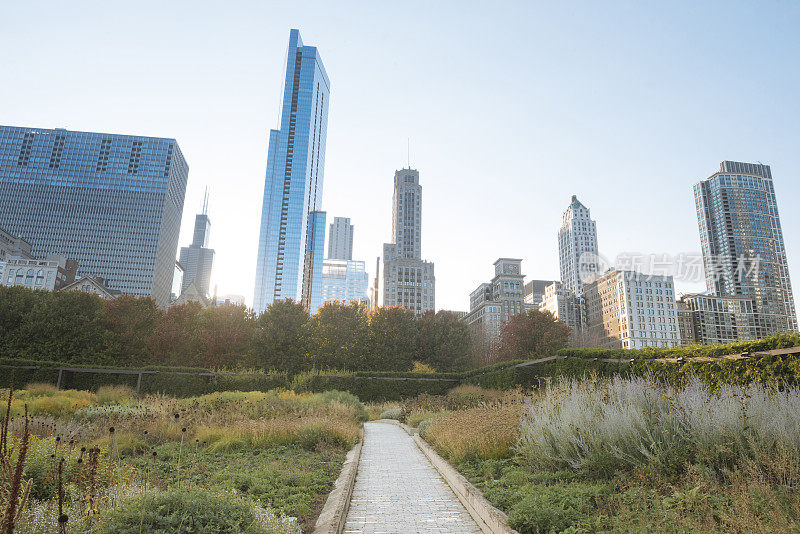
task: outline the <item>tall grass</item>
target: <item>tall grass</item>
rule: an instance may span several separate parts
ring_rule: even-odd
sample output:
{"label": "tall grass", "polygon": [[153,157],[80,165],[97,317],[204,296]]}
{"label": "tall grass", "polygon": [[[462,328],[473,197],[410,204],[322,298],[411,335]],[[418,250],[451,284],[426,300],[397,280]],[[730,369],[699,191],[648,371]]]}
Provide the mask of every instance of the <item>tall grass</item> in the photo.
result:
{"label": "tall grass", "polygon": [[743,462],[762,459],[769,455],[781,455],[796,463],[800,454],[800,388],[775,389],[756,384],[747,387],[723,386],[715,392],[694,377],[680,390],[647,378],[617,378],[602,381],[592,380],[587,381],[565,380],[549,387],[527,406],[521,425],[518,450],[522,459],[535,468],[554,469],[571,468],[601,476],[617,471],[655,465],[666,473],[680,473],[688,463],[702,463],[722,475]]}

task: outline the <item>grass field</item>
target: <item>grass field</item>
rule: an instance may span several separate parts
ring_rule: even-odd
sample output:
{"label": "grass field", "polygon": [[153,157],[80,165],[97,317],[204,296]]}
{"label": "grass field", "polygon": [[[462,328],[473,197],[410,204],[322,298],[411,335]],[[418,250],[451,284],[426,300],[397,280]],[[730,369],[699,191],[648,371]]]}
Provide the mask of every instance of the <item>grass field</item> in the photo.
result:
{"label": "grass field", "polygon": [[[249,392],[224,392],[182,399],[159,396],[136,397],[130,389],[117,387],[102,388],[96,393],[81,391],[58,391],[51,386],[33,384],[15,393],[5,408],[13,415],[3,433],[0,508],[5,519],[13,502],[25,506],[15,519],[17,533],[63,532],[290,532],[309,531],[341,468],[345,454],[360,438],[360,424],[368,415],[356,397],[345,393],[297,394],[291,391]],[[6,389],[1,398],[9,399]]]}

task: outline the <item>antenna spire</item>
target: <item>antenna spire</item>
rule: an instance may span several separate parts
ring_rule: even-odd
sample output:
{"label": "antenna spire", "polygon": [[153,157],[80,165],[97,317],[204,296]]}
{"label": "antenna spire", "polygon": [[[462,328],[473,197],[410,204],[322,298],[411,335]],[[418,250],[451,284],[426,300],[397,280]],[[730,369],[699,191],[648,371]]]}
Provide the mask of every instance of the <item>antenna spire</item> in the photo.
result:
{"label": "antenna spire", "polygon": [[208,203],[209,199],[208,186],[205,187],[203,202],[202,213],[204,215],[208,215]]}
{"label": "antenna spire", "polygon": [[411,168],[410,165],[410,138],[411,137],[407,138],[407,165],[409,169]]}

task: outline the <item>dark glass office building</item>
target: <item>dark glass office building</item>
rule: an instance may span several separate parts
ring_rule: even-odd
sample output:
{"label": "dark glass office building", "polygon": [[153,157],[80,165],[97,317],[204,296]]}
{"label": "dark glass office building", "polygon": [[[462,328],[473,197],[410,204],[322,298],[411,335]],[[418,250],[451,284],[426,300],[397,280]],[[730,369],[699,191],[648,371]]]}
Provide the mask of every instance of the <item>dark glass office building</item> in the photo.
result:
{"label": "dark glass office building", "polygon": [[260,313],[276,300],[291,299],[301,303],[314,312],[321,301],[322,282],[321,277],[324,252],[325,212],[320,211],[322,195],[329,94],[329,81],[317,48],[303,45],[298,30],[291,30],[287,58],[280,130],[270,130],[266,175],[260,226],[254,300],[254,312]]}
{"label": "dark glass office building", "polygon": [[0,226],[30,242],[34,257],[42,258],[55,253],[78,261],[78,276],[100,276],[106,280],[109,288],[137,296],[152,296],[159,306],[167,306],[169,301],[188,174],[188,165],[174,139],[4,126],[0,126]]}

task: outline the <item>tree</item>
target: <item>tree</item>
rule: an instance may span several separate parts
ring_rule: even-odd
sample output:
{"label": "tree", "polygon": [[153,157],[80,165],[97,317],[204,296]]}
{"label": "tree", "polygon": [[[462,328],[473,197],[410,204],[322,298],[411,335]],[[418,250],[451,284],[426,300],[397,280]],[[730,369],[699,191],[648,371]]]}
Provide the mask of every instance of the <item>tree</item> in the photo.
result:
{"label": "tree", "polygon": [[152,298],[138,298],[128,295],[122,295],[115,299],[105,301],[105,323],[112,335],[112,347],[111,352],[115,365],[140,365],[144,362],[149,362],[153,360],[150,341],[154,334],[160,313]]}
{"label": "tree", "polygon": [[366,309],[363,304],[354,302],[349,304],[344,304],[337,302],[326,302],[306,324],[305,330],[309,345],[308,350],[311,364],[318,368],[341,369],[357,370],[366,368],[369,338],[369,329]]}
{"label": "tree", "polygon": [[304,307],[291,300],[287,299],[273,302],[258,318],[255,324],[256,330],[253,351],[255,365],[265,369],[285,370],[292,373],[304,370],[310,367],[307,355],[306,324],[309,320],[309,313]]}
{"label": "tree", "polygon": [[462,371],[468,368],[472,359],[472,341],[469,326],[454,313],[445,311],[434,312],[429,311],[417,317],[417,324],[418,328],[416,346],[418,360],[429,365],[438,371]]}
{"label": "tree", "polygon": [[200,318],[203,307],[199,302],[188,302],[184,304],[171,307],[161,313],[151,340],[151,350],[154,359],[153,363],[158,365],[173,366],[199,366],[197,334]]}
{"label": "tree", "polygon": [[251,351],[255,332],[255,323],[253,313],[244,306],[227,305],[203,309],[199,317],[197,336],[200,366],[214,368],[233,368],[249,366],[253,364]]}
{"label": "tree", "polygon": [[541,357],[552,355],[558,350],[565,347],[571,333],[571,329],[563,323],[557,320],[549,311],[530,310],[526,313],[517,315],[512,318],[502,327],[499,340],[494,355],[494,361]]}
{"label": "tree", "polygon": [[396,306],[378,308],[369,314],[370,352],[368,365],[372,370],[387,371],[408,371],[412,369],[416,351],[417,327],[415,316],[413,312],[405,308]]}
{"label": "tree", "polygon": [[29,358],[63,362],[97,364],[113,364],[109,356],[112,334],[107,330],[104,319],[104,301],[96,295],[76,291],[60,292],[52,292],[36,291],[36,300],[34,305],[25,316],[24,322],[20,327],[16,341],[18,349],[25,352]]}

